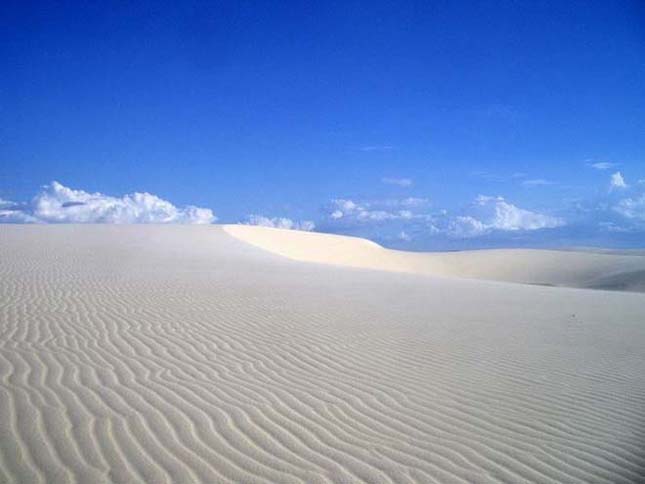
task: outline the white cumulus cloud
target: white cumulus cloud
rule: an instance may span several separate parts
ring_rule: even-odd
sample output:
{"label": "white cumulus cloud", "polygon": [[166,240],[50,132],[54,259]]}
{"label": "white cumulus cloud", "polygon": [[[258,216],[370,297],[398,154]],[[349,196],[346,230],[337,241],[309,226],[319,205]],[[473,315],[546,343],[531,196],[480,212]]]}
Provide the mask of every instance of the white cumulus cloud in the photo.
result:
{"label": "white cumulus cloud", "polygon": [[310,221],[293,221],[292,219],[281,217],[271,217],[273,218],[255,214],[254,215],[250,215],[245,223],[247,225],[252,225],[283,229],[308,231],[312,231],[316,228],[314,222]]}
{"label": "white cumulus cloud", "polygon": [[448,231],[451,235],[459,237],[469,237],[481,235],[493,231],[527,231],[554,228],[565,225],[564,219],[520,208],[508,202],[502,197],[493,197],[480,195],[475,201],[475,205],[481,215],[477,217],[470,215],[456,217],[450,222]]}
{"label": "white cumulus cloud", "polygon": [[335,199],[331,201],[329,208],[329,217],[333,220],[357,223],[374,223],[398,220],[408,220],[420,216],[409,209],[411,208],[420,205],[424,199],[410,198],[399,200],[388,200],[376,202],[358,202],[348,199]]}
{"label": "white cumulus cloud", "polygon": [[475,237],[479,235],[482,235],[491,230],[490,226],[485,224],[481,221],[471,216],[457,216],[450,222],[448,230],[449,235],[460,238],[463,237]]}
{"label": "white cumulus cloud", "polygon": [[614,211],[627,218],[630,219],[645,221],[645,194],[635,197],[625,198],[617,202],[617,204],[613,207]]}
{"label": "white cumulus cloud", "polygon": [[22,205],[11,201],[0,199],[0,223],[38,223],[37,219],[24,211]]}
{"label": "white cumulus cloud", "polygon": [[187,224],[208,224],[217,220],[211,209],[190,206],[180,208],[152,194],[139,192],[118,197],[72,189],[54,181],[41,190],[30,203],[12,210],[0,209],[0,220],[13,222],[34,223],[98,223],[131,224],[149,223],[164,224],[172,223]]}
{"label": "white cumulus cloud", "polygon": [[610,178],[610,190],[625,188],[628,186],[625,181],[620,171],[617,172],[613,173]]}

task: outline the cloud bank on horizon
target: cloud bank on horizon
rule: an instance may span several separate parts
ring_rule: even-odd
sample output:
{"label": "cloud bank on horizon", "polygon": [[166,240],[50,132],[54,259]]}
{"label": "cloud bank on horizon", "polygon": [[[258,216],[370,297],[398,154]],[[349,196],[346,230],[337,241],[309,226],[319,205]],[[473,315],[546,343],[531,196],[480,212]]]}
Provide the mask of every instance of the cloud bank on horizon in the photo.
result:
{"label": "cloud bank on horizon", "polygon": [[494,197],[481,195],[476,198],[474,204],[481,209],[483,215],[478,218],[471,216],[457,216],[455,220],[451,221],[449,233],[453,236],[462,237],[474,237],[495,231],[528,231],[557,228],[566,225],[565,219],[520,208],[508,202],[501,196]]}
{"label": "cloud bank on horizon", "polygon": [[309,220],[301,221],[295,221],[289,218],[283,217],[268,217],[256,214],[251,214],[243,224],[259,226],[282,229],[308,231],[313,231],[316,227],[314,222]]}
{"label": "cloud bank on horizon", "polygon": [[0,201],[0,222],[9,223],[97,223],[120,224],[209,224],[217,220],[211,209],[189,206],[179,208],[155,195],[139,192],[118,197],[72,189],[54,181],[47,185],[28,203],[22,204],[5,201]]}
{"label": "cloud bank on horizon", "polygon": [[[597,199],[579,201],[561,208],[555,213],[520,207],[501,196],[480,195],[462,209],[454,212],[435,207],[429,198],[412,196],[398,198],[364,199],[336,198],[322,206],[322,215],[315,220],[295,220],[290,217],[252,214],[238,223],[284,229],[341,233],[366,237],[388,244],[408,246],[416,241],[440,240],[459,241],[492,239],[517,241],[519,236],[529,240],[530,234],[558,233],[570,229],[569,245],[576,243],[576,232],[601,232],[609,234],[645,234],[645,181],[639,180],[629,183],[620,171],[616,171],[608,176],[608,183]],[[113,196],[69,188],[55,181],[43,187],[30,202],[18,203],[0,199],[0,223],[62,223],[163,224],[213,224],[218,219],[211,209],[192,206],[179,207],[153,194],[144,192]],[[410,188],[412,181],[403,185]]]}
{"label": "cloud bank on horizon", "polygon": [[[428,247],[449,248],[515,245],[534,246],[619,245],[641,246],[645,232],[645,180],[630,182],[619,170],[607,175],[607,185],[598,185],[595,196],[584,199],[566,199],[554,210],[528,208],[520,206],[503,196],[480,195],[460,210],[451,211],[435,207],[428,198],[371,199],[367,200],[342,198],[334,199],[325,206],[325,216],[318,224],[319,230],[364,236],[388,245],[424,249]],[[559,184],[543,179],[524,180],[525,176],[513,175],[510,179],[517,179],[520,186],[527,188]],[[618,164],[600,163],[594,169],[604,171]]]}
{"label": "cloud bank on horizon", "polygon": [[326,230],[347,232],[355,228],[364,229],[378,227],[383,232],[398,233],[400,240],[407,241],[413,240],[410,232],[427,234],[452,238],[473,238],[494,232],[532,231],[560,227],[567,224],[563,218],[540,213],[518,207],[499,196],[495,197],[480,195],[469,206],[466,212],[454,215],[443,209],[434,210],[429,199],[410,197],[406,198],[365,201],[356,201],[349,199],[334,199],[327,205]]}

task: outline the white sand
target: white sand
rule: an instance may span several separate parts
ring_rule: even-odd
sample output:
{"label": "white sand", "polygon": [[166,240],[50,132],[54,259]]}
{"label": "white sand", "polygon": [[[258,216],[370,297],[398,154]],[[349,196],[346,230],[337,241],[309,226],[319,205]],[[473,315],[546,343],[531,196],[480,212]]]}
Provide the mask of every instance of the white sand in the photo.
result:
{"label": "white sand", "polygon": [[463,279],[455,276],[503,279],[530,283],[642,289],[643,256],[543,251],[488,251],[452,254],[403,254],[357,239],[244,227],[192,226],[102,226],[0,226],[0,482],[153,482],[387,482],[531,482],[596,483],[645,482],[645,295],[640,293],[568,288]]}
{"label": "white sand", "polygon": [[519,249],[503,249],[432,253],[406,252],[386,249],[368,240],[352,237],[240,225],[225,225],[224,229],[227,233],[258,247],[295,260],[370,269],[443,276],[495,280],[533,284],[634,291],[645,292],[645,253],[638,251],[610,251],[590,250],[578,251]]}

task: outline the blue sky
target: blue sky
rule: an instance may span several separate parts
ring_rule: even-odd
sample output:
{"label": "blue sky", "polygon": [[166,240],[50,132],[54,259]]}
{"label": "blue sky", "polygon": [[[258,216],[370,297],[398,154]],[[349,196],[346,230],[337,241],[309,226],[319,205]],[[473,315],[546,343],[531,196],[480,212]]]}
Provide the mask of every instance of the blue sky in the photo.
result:
{"label": "blue sky", "polygon": [[[498,246],[557,246],[568,245],[645,246],[645,177],[645,3],[638,1],[499,1],[347,2],[136,2],[104,2],[93,6],[80,2],[3,2],[1,8],[0,51],[5,69],[0,77],[0,216],[6,221],[204,221],[260,223],[362,235],[391,246],[421,250]],[[194,215],[186,205],[211,209],[214,215]],[[613,174],[620,173],[624,187],[610,184]],[[138,192],[151,194],[149,198],[123,197]]]}

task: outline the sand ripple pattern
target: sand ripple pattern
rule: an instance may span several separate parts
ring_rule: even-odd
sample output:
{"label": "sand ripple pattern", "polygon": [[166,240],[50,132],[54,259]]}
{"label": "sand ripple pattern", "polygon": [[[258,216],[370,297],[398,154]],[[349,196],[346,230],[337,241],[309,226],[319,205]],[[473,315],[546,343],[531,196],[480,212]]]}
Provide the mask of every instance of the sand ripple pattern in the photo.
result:
{"label": "sand ripple pattern", "polygon": [[495,483],[645,483],[645,295],[450,279],[322,266],[286,260],[234,239],[219,227],[91,226],[0,226],[0,482],[5,483],[212,483],[216,482],[341,483]]}

